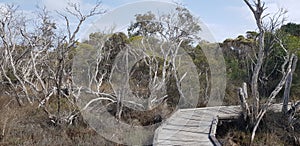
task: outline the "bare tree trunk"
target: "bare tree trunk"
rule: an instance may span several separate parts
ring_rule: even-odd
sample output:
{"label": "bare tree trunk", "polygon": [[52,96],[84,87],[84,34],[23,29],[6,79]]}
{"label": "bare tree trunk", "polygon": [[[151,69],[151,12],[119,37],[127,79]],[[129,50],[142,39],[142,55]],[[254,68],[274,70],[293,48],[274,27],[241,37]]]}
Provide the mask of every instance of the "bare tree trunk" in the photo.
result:
{"label": "bare tree trunk", "polygon": [[246,100],[247,98],[248,100],[247,85],[246,83],[243,83],[243,87],[241,88],[239,88],[239,95],[241,103],[242,110],[245,122],[247,119],[248,118],[250,118],[250,112],[248,104]]}
{"label": "bare tree trunk", "polygon": [[285,86],[284,94],[283,96],[283,100],[282,113],[285,114],[287,113],[288,109],[288,104],[290,96],[290,91],[292,80],[292,75],[291,71],[288,75],[287,80]]}
{"label": "bare tree trunk", "polygon": [[298,58],[297,57],[296,55],[294,60],[293,60],[294,62],[292,66],[291,72],[288,73],[287,77],[287,81],[286,81],[284,93],[283,98],[283,103],[282,110],[283,114],[286,114],[288,111],[288,104],[290,96],[290,89],[291,87],[293,74],[296,68]]}
{"label": "bare tree trunk", "polygon": [[[281,40],[277,37],[275,33],[276,29],[282,21],[279,20],[285,12],[284,11],[280,11],[270,19],[270,28],[271,26],[270,32],[273,33],[275,39],[272,41],[279,43],[280,47],[286,52],[286,56],[284,56],[285,60],[281,67],[282,78],[276,87],[268,97],[268,99],[263,106],[260,107],[260,97],[258,87],[258,81],[261,70],[265,60],[265,28],[262,21],[265,16],[262,15],[266,8],[265,3],[260,0],[254,0],[251,2],[248,0],[243,0],[252,12],[255,18],[256,24],[259,30],[258,43],[258,47],[257,45],[258,51],[257,58],[253,72],[251,80],[251,89],[252,97],[254,98],[253,103],[253,110],[250,116],[250,127],[252,128],[251,143],[253,142],[257,128],[268,109],[272,104],[274,99],[279,93],[285,84],[284,102],[284,106],[283,104],[282,110],[285,114],[287,111],[287,106],[289,99],[289,95],[293,72],[294,72],[297,61],[297,57],[293,54],[291,56],[287,50],[284,46]],[[244,114],[246,112],[245,90],[240,87],[240,99]]]}
{"label": "bare tree trunk", "polygon": [[255,8],[257,9],[254,9],[253,4],[252,6],[248,0],[244,0],[244,1],[248,6],[251,10],[255,17],[256,23],[258,27],[259,31],[258,43],[258,53],[257,62],[256,62],[252,76],[251,83],[251,89],[252,95],[255,100],[254,99],[253,109],[254,119],[256,119],[258,114],[259,108],[259,100],[258,83],[258,79],[260,71],[261,70],[264,59],[265,54],[264,53],[264,49],[265,45],[264,43],[265,31],[263,27],[263,23],[262,21],[263,17],[262,15],[265,9],[265,7],[261,0],[257,0],[256,4],[255,2]]}
{"label": "bare tree trunk", "polygon": [[[283,76],[281,80],[273,91],[268,98],[268,100],[264,105],[263,107],[258,114],[255,123],[254,127],[252,131],[251,142],[252,143],[254,139],[256,131],[262,119],[270,106],[271,106],[274,99],[278,94],[286,83],[287,79],[289,74],[293,74],[292,70],[293,71],[294,71],[296,67],[297,61],[297,55],[296,57],[293,53],[290,58],[286,58],[285,62],[282,66],[282,70]],[[288,66],[286,69],[285,67],[288,62]],[[286,91],[289,92],[291,91]]]}

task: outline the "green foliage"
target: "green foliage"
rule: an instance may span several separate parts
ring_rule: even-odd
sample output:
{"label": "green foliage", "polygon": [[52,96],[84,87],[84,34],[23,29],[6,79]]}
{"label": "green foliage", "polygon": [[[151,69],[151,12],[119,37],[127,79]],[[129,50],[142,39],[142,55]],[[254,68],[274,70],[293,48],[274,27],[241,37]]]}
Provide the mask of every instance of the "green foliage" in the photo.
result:
{"label": "green foliage", "polygon": [[189,10],[181,6],[178,6],[175,10],[174,12],[160,15],[158,19],[154,14],[150,11],[144,14],[139,14],[135,15],[135,21],[131,23],[131,24],[127,30],[128,32],[129,38],[137,36],[152,37],[156,36],[157,37],[164,37],[162,38],[169,40],[167,41],[173,40],[171,41],[179,42],[180,38],[194,38],[201,30],[201,29],[198,18],[194,17],[190,12]]}
{"label": "green foliage", "polygon": [[140,36],[150,36],[152,34],[157,32],[161,30],[160,25],[156,22],[154,21],[157,21],[155,16],[152,12],[148,11],[150,12],[148,12],[144,14],[139,14],[135,15],[136,19],[136,22],[132,23],[130,27],[126,30],[128,30],[129,37]]}
{"label": "green foliage", "polygon": [[[274,32],[265,32],[265,57],[264,61],[259,77],[259,90],[261,97],[269,95],[278,83],[282,76],[281,69],[281,65],[283,64],[286,53],[282,48],[279,43],[275,41],[275,36],[282,41],[283,46],[286,48],[289,53],[296,53],[300,58],[300,39],[298,31],[300,25],[292,23],[283,26],[279,29]],[[251,69],[253,66],[251,58],[255,60],[255,56],[257,47],[257,39],[258,33],[254,31],[246,31],[246,37],[241,35],[234,39],[227,39],[222,43],[220,44],[223,49],[225,59],[227,68],[227,76],[229,80],[229,83],[239,87],[243,81],[251,81]],[[291,95],[295,97],[299,95],[300,76],[299,72],[300,68],[298,61],[298,65],[294,74],[292,89]],[[236,92],[227,91],[228,93],[232,93],[236,94]],[[229,96],[237,96],[235,95],[226,95]]]}
{"label": "green foliage", "polygon": [[299,56],[297,57],[300,57],[300,37],[295,36],[287,34],[283,39],[283,42],[290,52],[295,53]]}
{"label": "green foliage", "polygon": [[194,62],[194,63],[197,67],[198,72],[204,71],[205,72],[209,67],[209,65],[205,55],[200,45],[198,45],[193,49],[194,51],[190,53],[190,55],[192,58]]}
{"label": "green foliage", "polygon": [[91,45],[86,43],[80,43],[76,49],[73,51],[76,52],[77,58],[75,59],[82,59],[87,61],[88,60],[92,61],[93,59],[95,60],[97,56],[96,57],[97,53],[97,49]]}
{"label": "green foliage", "polygon": [[176,9],[178,15],[177,18],[178,16],[178,21],[179,21],[177,25],[183,27],[183,26],[185,27],[181,30],[192,33],[197,33],[202,30],[201,29],[201,28],[198,21],[198,18],[195,18],[187,8],[178,6]]}
{"label": "green foliage", "polygon": [[139,41],[143,39],[145,37],[141,36],[133,36],[129,38],[129,41],[132,42]]}
{"label": "green foliage", "polygon": [[[299,24],[289,23],[288,24],[282,27],[281,29],[287,33],[283,39],[283,42],[290,52],[297,54],[298,58],[300,58],[300,34],[299,29],[300,31],[300,26]],[[300,61],[298,61],[296,69],[294,73],[293,79],[292,90],[291,94],[295,97],[300,98],[299,96],[300,92]]]}
{"label": "green foliage", "polygon": [[96,76],[101,77],[102,74],[108,73],[104,76],[104,79],[108,79],[115,59],[119,52],[124,49],[126,45],[130,43],[130,41],[126,34],[122,33],[124,32],[119,32],[111,34],[105,34],[98,32],[89,35],[89,40],[84,41],[84,43],[81,43],[78,48],[82,48],[80,49],[85,53],[87,49],[89,53],[90,54],[84,54],[80,53],[84,56],[86,56],[85,59],[88,60],[95,61],[100,56],[96,56],[101,54],[99,66],[99,74]]}
{"label": "green foliage", "polygon": [[285,32],[290,34],[294,36],[300,37],[300,24],[293,23],[289,23],[287,24],[282,26],[281,29],[282,30]]}
{"label": "green foliage", "polygon": [[259,34],[255,31],[248,31],[246,33],[246,37],[249,39],[257,40],[256,39],[258,35]]}
{"label": "green foliage", "polygon": [[241,81],[246,78],[247,74],[247,69],[240,66],[242,66],[242,65],[240,61],[232,58],[233,59],[226,59],[226,63],[228,67],[227,70],[227,75],[228,75],[227,77],[231,80],[235,80],[240,82]]}
{"label": "green foliage", "polygon": [[[283,31],[285,34],[282,40],[283,43],[286,48],[292,53],[295,53],[300,59],[300,24],[290,23],[288,23],[288,24],[281,27],[280,31]],[[293,75],[293,81],[291,91],[291,96],[295,98],[299,99],[300,92],[300,61],[298,60],[297,66],[295,71]]]}
{"label": "green foliage", "polygon": [[[254,58],[253,54],[254,54],[255,47],[256,43],[253,37],[245,37],[241,35],[234,39],[227,39],[222,43],[219,45],[222,47],[224,56],[226,62],[227,74],[228,79],[233,83],[237,85],[239,85],[244,81],[248,81],[249,79],[249,72],[250,68],[249,68],[251,60],[251,58]],[[256,34],[253,32],[251,32],[251,34]]]}

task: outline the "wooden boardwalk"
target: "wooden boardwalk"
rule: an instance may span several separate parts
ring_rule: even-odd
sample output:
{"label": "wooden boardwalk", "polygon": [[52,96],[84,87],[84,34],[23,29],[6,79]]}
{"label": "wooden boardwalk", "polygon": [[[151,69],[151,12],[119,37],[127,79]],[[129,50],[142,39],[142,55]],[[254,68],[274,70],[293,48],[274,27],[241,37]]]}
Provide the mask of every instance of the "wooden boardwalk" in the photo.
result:
{"label": "wooden boardwalk", "polygon": [[[212,123],[215,123],[214,119],[230,119],[238,117],[241,111],[240,106],[220,106],[216,107],[212,107],[189,109],[181,109],[177,111],[158,128],[155,132],[153,143],[154,146],[166,146],[176,145],[199,146],[212,146],[214,145],[209,136],[211,130],[215,131],[216,127],[212,129]],[[276,104],[271,106],[271,110],[277,111],[281,109],[282,104]]]}

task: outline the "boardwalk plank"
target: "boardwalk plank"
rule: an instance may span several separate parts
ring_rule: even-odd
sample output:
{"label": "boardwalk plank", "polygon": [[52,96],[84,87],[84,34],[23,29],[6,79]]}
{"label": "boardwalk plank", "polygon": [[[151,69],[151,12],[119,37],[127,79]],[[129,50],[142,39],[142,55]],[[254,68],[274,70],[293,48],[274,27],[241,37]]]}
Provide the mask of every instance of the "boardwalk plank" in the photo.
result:
{"label": "boardwalk plank", "polygon": [[[217,107],[210,107],[190,109],[181,109],[177,111],[157,129],[154,136],[153,145],[158,146],[184,145],[191,146],[211,146],[214,144],[210,141],[209,137],[212,120],[216,117],[223,119],[227,119],[239,117],[241,110],[240,106],[219,106]],[[277,111],[281,111],[282,104],[275,104],[270,107],[270,110]]]}
{"label": "boardwalk plank", "polygon": [[204,120],[200,118],[198,119],[187,119],[179,117],[175,118],[177,119],[172,119],[167,121],[166,124],[170,124],[185,125],[193,125],[198,126],[204,123],[210,123],[212,121],[213,117],[209,118],[211,120],[206,120],[206,119]]}
{"label": "boardwalk plank", "polygon": [[175,132],[178,131],[176,132],[180,131],[184,131],[194,133],[206,133],[208,134],[210,129],[210,125],[208,124],[204,125],[201,125],[201,127],[185,127],[181,126],[183,127],[168,125],[164,126],[162,130],[171,130]]}
{"label": "boardwalk plank", "polygon": [[177,141],[192,142],[199,142],[197,143],[209,142],[208,137],[207,139],[208,135],[206,134],[199,135],[196,137],[192,137],[188,135],[189,136],[183,137],[181,136],[177,134],[178,135],[173,135],[172,137],[168,137],[164,139],[160,139],[159,143],[160,142],[162,142],[167,140],[172,141]]}
{"label": "boardwalk plank", "polygon": [[191,138],[198,139],[201,137],[204,137],[202,136],[206,137],[208,136],[207,133],[194,133],[183,131],[175,132],[172,130],[165,130],[165,129],[161,131],[160,134],[160,135],[164,135],[164,138],[167,139],[171,137],[181,137],[189,139]]}

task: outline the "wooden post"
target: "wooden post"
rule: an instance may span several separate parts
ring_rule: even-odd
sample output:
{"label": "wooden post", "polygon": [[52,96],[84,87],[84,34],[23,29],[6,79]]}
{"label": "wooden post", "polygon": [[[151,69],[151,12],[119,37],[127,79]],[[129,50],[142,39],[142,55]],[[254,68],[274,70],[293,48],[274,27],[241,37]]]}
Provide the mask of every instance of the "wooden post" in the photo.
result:
{"label": "wooden post", "polygon": [[220,142],[219,142],[215,136],[216,134],[217,127],[218,121],[218,117],[215,117],[212,122],[209,134],[209,138],[212,142],[214,146],[221,146]]}
{"label": "wooden post", "polygon": [[244,82],[242,87],[240,88],[239,89],[239,96],[241,103],[242,110],[244,118],[244,120],[246,120],[248,119],[246,118],[250,116],[250,112],[248,104],[246,99],[248,98],[247,88],[247,84]]}

